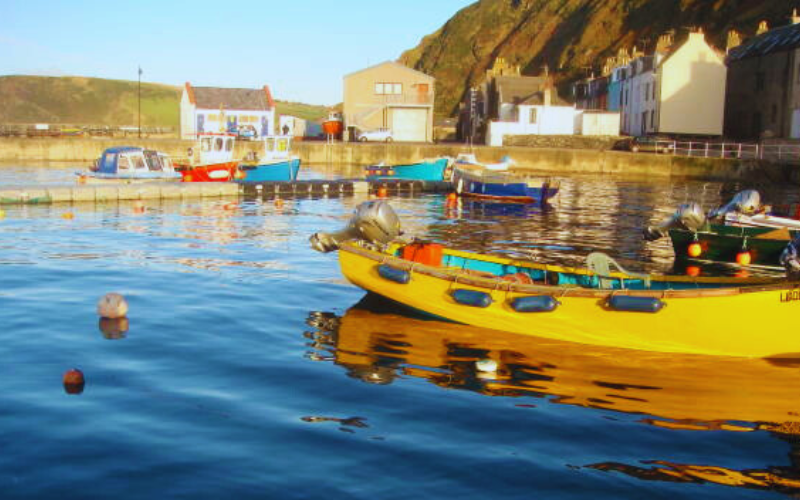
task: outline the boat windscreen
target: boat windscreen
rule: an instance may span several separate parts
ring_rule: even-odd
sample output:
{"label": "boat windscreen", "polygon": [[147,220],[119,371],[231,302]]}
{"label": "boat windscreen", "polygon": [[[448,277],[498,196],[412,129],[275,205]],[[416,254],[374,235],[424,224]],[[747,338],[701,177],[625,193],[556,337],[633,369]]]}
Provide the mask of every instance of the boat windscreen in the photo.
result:
{"label": "boat windscreen", "polygon": [[160,158],[156,151],[146,150],[144,153],[148,168],[151,171],[163,171],[163,166]]}

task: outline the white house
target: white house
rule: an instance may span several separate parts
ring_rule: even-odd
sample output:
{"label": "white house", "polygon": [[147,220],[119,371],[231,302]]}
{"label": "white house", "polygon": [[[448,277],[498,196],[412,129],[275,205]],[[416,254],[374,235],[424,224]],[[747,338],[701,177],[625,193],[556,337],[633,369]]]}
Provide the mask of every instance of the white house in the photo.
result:
{"label": "white house", "polygon": [[184,87],[180,105],[181,131],[181,139],[195,139],[199,133],[234,131],[241,125],[252,125],[259,136],[274,135],[275,119],[275,104],[268,86],[258,89],[223,88],[213,87],[194,87],[188,81]]}
{"label": "white house", "polygon": [[[727,71],[724,62],[724,57],[707,44],[702,32],[690,33],[688,39],[675,50],[657,50],[654,55],[638,57],[630,63],[627,77],[622,86],[622,133],[638,136],[653,134],[722,135]],[[662,37],[659,41],[659,47],[668,47],[671,42],[671,37]]]}

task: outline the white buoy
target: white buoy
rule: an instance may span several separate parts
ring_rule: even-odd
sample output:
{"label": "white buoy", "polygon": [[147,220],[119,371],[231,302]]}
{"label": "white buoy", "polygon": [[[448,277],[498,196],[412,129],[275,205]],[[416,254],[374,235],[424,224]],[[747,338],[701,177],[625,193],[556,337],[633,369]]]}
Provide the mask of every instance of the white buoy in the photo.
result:
{"label": "white buoy", "polygon": [[117,293],[108,293],[99,300],[97,307],[97,314],[104,318],[116,319],[125,317],[128,311],[128,304],[125,298],[121,295]]}
{"label": "white buoy", "polygon": [[491,359],[482,359],[475,362],[476,367],[479,371],[488,373],[492,373],[497,371],[498,366],[497,362]]}

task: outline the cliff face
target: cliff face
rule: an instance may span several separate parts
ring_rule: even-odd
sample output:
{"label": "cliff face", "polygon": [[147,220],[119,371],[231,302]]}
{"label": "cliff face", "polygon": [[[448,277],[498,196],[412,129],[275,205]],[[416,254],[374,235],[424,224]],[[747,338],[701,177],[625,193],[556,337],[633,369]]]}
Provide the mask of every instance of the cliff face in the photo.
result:
{"label": "cliff face", "polygon": [[754,34],[759,21],[768,19],[770,27],[787,24],[793,7],[800,7],[799,0],[481,0],[460,11],[436,32],[424,38],[418,46],[402,54],[399,62],[436,77],[436,109],[439,116],[453,115],[463,94],[468,88],[481,82],[486,70],[491,67],[496,57],[504,57],[508,63],[521,65],[523,75],[539,75],[546,66],[559,83],[566,83],[601,68],[606,58],[615,55],[620,48],[652,50],[659,35],[673,29],[677,40],[691,28],[702,28],[711,44],[724,51],[728,29],[735,29],[746,37]]}

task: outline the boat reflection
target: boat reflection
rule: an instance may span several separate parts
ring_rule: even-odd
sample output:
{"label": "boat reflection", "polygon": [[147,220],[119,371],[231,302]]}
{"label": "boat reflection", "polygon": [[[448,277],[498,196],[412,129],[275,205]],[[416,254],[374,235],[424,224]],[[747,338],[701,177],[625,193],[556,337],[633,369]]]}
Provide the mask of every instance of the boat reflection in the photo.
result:
{"label": "boat reflection", "polygon": [[[469,390],[489,396],[533,398],[516,404],[522,408],[548,403],[565,404],[637,415],[636,423],[678,431],[765,432],[790,444],[791,465],[739,470],[706,464],[682,464],[665,461],[638,461],[632,465],[611,462],[589,464],[582,467],[603,471],[619,472],[642,479],[681,482],[702,482],[799,494],[800,486],[800,404],[796,398],[800,387],[800,362],[796,360],[768,360],[635,351],[555,341],[398,314],[398,306],[369,295],[342,316],[323,312],[311,312],[306,322],[314,329],[305,334],[310,341],[309,359],[332,362],[346,369],[349,376],[371,384],[391,384],[403,377],[416,377],[445,388]],[[486,364],[497,367],[491,372],[480,371]]]}

